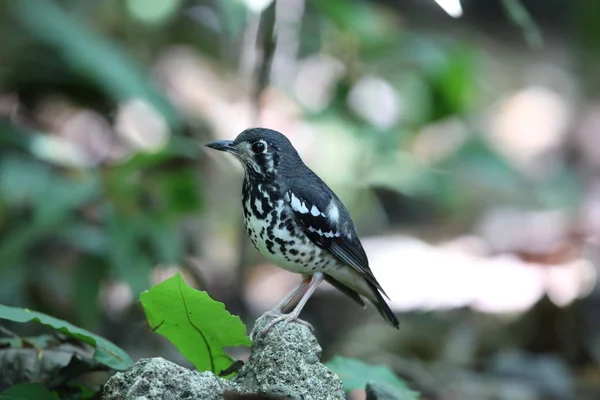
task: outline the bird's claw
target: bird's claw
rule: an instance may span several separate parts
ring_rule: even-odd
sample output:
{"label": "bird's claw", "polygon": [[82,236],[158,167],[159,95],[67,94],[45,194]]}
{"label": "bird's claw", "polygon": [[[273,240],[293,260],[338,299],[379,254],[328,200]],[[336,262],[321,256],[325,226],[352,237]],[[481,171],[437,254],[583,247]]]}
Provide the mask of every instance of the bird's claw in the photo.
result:
{"label": "bird's claw", "polygon": [[272,327],[278,323],[282,323],[281,330],[284,331],[287,324],[291,322],[295,322],[305,326],[312,330],[314,330],[313,326],[308,322],[301,319],[296,315],[291,313],[289,314],[273,315],[265,316],[268,318],[270,317],[274,319],[268,323],[258,334],[262,335],[266,334]]}
{"label": "bird's claw", "polygon": [[277,318],[285,315],[287,315],[283,313],[282,310],[275,308],[264,313],[263,316],[265,318]]}
{"label": "bird's claw", "polygon": [[271,310],[263,315],[263,317],[268,318],[273,318],[265,327],[257,333],[262,336],[267,333],[272,327],[278,323],[282,323],[281,331],[284,331],[288,323],[293,322],[303,325],[307,327],[312,331],[314,331],[312,324],[299,318],[298,315],[294,314],[293,312],[289,314],[283,314],[277,310]]}

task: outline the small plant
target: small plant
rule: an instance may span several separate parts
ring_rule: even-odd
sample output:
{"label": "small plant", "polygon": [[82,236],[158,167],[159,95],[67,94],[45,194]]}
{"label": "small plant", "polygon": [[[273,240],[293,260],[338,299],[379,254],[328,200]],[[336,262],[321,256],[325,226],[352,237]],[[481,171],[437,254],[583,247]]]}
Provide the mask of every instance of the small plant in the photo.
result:
{"label": "small plant", "polygon": [[[58,395],[71,398],[85,399],[90,397],[100,388],[87,388],[77,383],[77,378],[84,373],[95,371],[114,371],[125,370],[132,365],[132,361],[126,352],[106,339],[59,319],[37,312],[26,309],[0,305],[0,318],[19,323],[36,322],[54,329],[54,333],[32,337],[20,337],[4,328],[0,330],[4,337],[0,337],[0,390],[8,388],[0,393],[0,400],[17,399],[46,399],[59,398]],[[47,387],[52,388],[53,392],[48,391]]]}
{"label": "small plant", "polygon": [[214,300],[205,292],[196,290],[187,285],[179,273],[141,294],[141,301],[149,324],[152,330],[168,339],[200,372],[209,371],[219,375],[236,361],[225,352],[226,347],[241,346],[251,346],[252,342],[246,334],[246,327],[242,322],[239,317],[231,315],[225,308],[224,304]]}
{"label": "small plant", "polygon": [[[84,373],[99,370],[120,371],[128,369],[133,363],[129,356],[121,349],[106,339],[59,319],[31,310],[0,305],[0,318],[20,323],[37,322],[54,329],[54,334],[25,338],[20,337],[5,329],[0,330],[8,337],[0,339],[0,391],[0,400],[21,400],[25,399],[54,400],[61,398],[84,399],[97,395],[100,388],[88,388],[78,384],[76,378]],[[223,304],[212,299],[206,292],[197,290],[187,285],[178,272],[172,277],[143,292],[140,298],[148,323],[152,330],[168,339],[200,372],[209,371],[217,375],[226,375],[236,361],[224,350],[229,347],[253,345],[240,318],[229,313]],[[346,393],[364,387],[368,384],[374,385],[400,400],[414,400],[420,397],[413,391],[387,367],[370,365],[357,360],[337,356],[325,364],[342,379]],[[36,366],[28,369],[21,366]]]}

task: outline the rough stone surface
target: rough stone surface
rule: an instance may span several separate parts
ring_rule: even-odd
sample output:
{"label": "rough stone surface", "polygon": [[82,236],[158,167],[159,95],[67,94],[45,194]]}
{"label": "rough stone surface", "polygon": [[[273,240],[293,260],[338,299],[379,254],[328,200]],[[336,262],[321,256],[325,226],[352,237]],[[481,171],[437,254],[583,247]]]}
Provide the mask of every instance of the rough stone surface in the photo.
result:
{"label": "rough stone surface", "polygon": [[[303,325],[290,322],[282,332],[282,324],[276,324],[265,336],[255,334],[251,356],[234,379],[230,381],[220,378],[209,372],[199,373],[187,369],[160,358],[144,359],[140,360],[128,371],[115,374],[104,386],[103,400],[173,400],[177,399],[214,400],[222,400],[224,392],[234,392],[248,394],[265,394],[290,399],[313,400],[344,400],[342,384],[338,377],[320,363],[321,348],[311,331]],[[254,329],[259,332],[268,321],[259,318]]]}
{"label": "rough stone surface", "polygon": [[161,358],[140,359],[129,371],[118,373],[111,377],[104,387],[103,394],[103,400],[179,400],[195,399],[212,400],[221,400],[221,394],[226,390],[232,390],[235,386],[229,381],[219,378],[208,372],[198,373],[177,365]]}
{"label": "rough stone surface", "polygon": [[[245,393],[261,393],[280,396],[292,399],[345,399],[341,381],[337,376],[319,362],[322,349],[310,329],[300,324],[289,323],[282,332],[283,324],[276,324],[263,336],[254,333],[254,343],[252,353],[248,361],[240,371],[235,381]],[[260,331],[268,321],[261,318],[256,323],[254,331]]]}

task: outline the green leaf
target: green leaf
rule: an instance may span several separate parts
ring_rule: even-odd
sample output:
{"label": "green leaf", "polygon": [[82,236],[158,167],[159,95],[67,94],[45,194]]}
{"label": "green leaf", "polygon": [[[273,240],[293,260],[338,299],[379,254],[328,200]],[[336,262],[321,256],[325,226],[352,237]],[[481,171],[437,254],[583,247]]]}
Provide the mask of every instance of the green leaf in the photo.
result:
{"label": "green leaf", "polygon": [[50,392],[41,385],[36,383],[28,383],[26,384],[21,384],[10,387],[0,393],[0,400],[55,400],[60,399],[55,394]]}
{"label": "green leaf", "polygon": [[414,400],[419,399],[419,394],[409,389],[403,380],[398,378],[390,368],[386,366],[378,366],[367,364],[359,360],[339,356],[335,356],[333,359],[326,363],[326,366],[339,376],[343,383],[345,392],[347,393],[356,389],[364,389],[368,383],[375,383],[378,387],[385,388],[387,392],[391,392],[396,395],[398,400]]}
{"label": "green leaf", "polygon": [[89,344],[95,348],[94,359],[100,363],[105,365],[114,370],[125,370],[131,366],[132,361],[128,355],[121,349],[109,341],[88,331],[75,326],[65,321],[49,316],[45,314],[20,308],[0,305],[0,318],[22,323],[33,321],[49,326],[65,334]]}
{"label": "green leaf", "polygon": [[196,290],[187,285],[179,273],[142,293],[140,299],[150,327],[156,332],[167,338],[199,371],[211,371],[217,374],[230,366],[234,360],[224,352],[224,348],[243,345],[250,346],[251,342],[246,333],[246,328],[239,317],[231,315],[225,308],[224,304],[215,301],[205,292]]}

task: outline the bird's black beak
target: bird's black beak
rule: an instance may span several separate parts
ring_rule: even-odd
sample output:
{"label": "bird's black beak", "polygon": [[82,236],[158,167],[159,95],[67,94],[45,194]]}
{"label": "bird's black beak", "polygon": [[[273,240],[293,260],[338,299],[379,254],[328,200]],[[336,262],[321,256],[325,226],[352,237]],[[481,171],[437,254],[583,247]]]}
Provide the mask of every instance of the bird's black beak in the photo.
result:
{"label": "bird's black beak", "polygon": [[237,151],[236,147],[233,146],[233,141],[229,140],[219,140],[211,142],[210,142],[206,144],[206,148],[207,147],[220,151],[223,151],[232,153],[236,153]]}

